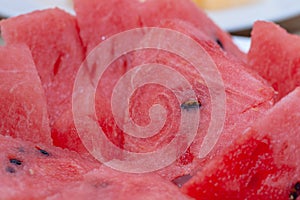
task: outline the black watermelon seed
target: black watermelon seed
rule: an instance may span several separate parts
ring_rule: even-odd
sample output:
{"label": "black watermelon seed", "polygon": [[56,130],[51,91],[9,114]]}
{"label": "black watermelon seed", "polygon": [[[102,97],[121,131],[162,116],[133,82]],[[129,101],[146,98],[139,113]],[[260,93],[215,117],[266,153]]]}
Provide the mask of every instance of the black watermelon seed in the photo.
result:
{"label": "black watermelon seed", "polygon": [[10,159],[10,163],[17,165],[22,165],[22,161],[21,161],[17,159]]}
{"label": "black watermelon seed", "polygon": [[16,171],[13,167],[9,166],[7,166],[5,170],[7,171],[5,172],[11,173],[15,173]]}
{"label": "black watermelon seed", "polygon": [[294,187],[295,190],[299,192],[300,192],[300,182],[297,182]]}
{"label": "black watermelon seed", "polygon": [[298,196],[299,196],[297,192],[291,192],[289,198],[289,200],[296,200]]}
{"label": "black watermelon seed", "polygon": [[172,182],[180,188],[189,180],[193,177],[189,174],[186,175],[180,176],[172,180]]}
{"label": "black watermelon seed", "polygon": [[46,156],[50,156],[50,155],[46,150],[39,148],[41,147],[36,147],[37,150],[42,154]]}
{"label": "black watermelon seed", "polygon": [[187,110],[191,109],[200,108],[202,106],[200,102],[196,100],[189,100],[187,101],[183,103],[182,103],[180,107],[183,109]]}
{"label": "black watermelon seed", "polygon": [[224,49],[223,43],[218,39],[216,39],[216,43],[223,49]]}
{"label": "black watermelon seed", "polygon": [[46,150],[40,149],[38,150],[44,155],[49,156],[50,155]]}

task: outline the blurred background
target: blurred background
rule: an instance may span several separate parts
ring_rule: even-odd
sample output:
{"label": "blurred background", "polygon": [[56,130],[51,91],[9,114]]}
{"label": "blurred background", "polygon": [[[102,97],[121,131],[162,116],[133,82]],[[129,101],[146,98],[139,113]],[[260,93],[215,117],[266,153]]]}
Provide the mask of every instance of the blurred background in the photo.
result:
{"label": "blurred background", "polygon": [[[193,0],[198,6],[204,9],[207,13],[219,26],[233,35],[250,37],[251,28],[254,21],[259,20],[263,20],[274,21],[291,33],[300,35],[300,0]],[[72,0],[0,0],[0,19],[11,17],[21,14],[30,12],[30,11],[52,7],[59,7],[71,13],[74,13],[72,6]]]}
{"label": "blurred background", "polygon": [[256,20],[264,20],[276,22],[284,28],[289,32],[300,34],[300,0],[233,0],[193,0],[200,7],[204,8],[210,17],[218,24],[224,29],[230,32],[235,35],[250,36],[251,27]]}

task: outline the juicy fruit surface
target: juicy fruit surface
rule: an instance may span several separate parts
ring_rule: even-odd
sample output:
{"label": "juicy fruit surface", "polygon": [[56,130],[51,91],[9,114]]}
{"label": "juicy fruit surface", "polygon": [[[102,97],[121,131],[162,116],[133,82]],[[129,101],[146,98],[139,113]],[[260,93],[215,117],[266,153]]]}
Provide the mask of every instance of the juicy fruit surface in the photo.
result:
{"label": "juicy fruit surface", "polygon": [[36,142],[40,142],[48,144],[52,144],[46,102],[45,94],[43,89],[28,47],[21,45],[0,47],[0,120],[1,118],[0,127],[0,134],[4,135],[8,135],[30,141]]}
{"label": "juicy fruit surface", "polygon": [[[152,50],[133,53],[125,56],[113,63],[103,75],[104,78],[100,80],[96,95],[96,104],[97,118],[103,130],[114,144],[120,148],[135,152],[142,152],[153,151],[161,148],[169,142],[173,136],[169,134],[178,131],[181,110],[180,106],[183,102],[178,103],[174,96],[168,90],[156,85],[143,87],[136,91],[131,98],[129,108],[133,117],[139,125],[147,125],[149,121],[148,111],[151,106],[155,104],[159,104],[165,107],[167,111],[167,120],[164,127],[160,130],[158,134],[148,139],[137,139],[130,136],[117,126],[111,109],[111,96],[117,82],[124,74],[135,66],[146,63],[156,63],[168,65],[183,75],[192,84],[198,98],[201,103],[201,118],[200,125],[196,139],[191,148],[170,167],[158,172],[161,175],[171,180],[179,176],[188,174],[204,165],[205,159],[198,160],[197,157],[209,124],[211,115],[211,105],[209,91],[205,84],[203,79],[192,66],[185,61],[171,54],[165,52]],[[226,111],[225,128],[215,148],[209,156],[208,160],[220,153],[222,149],[229,145],[236,136],[233,132],[241,132],[252,121],[272,106],[272,100],[273,92],[271,88],[244,70],[243,64],[235,60],[231,55],[226,53],[213,41],[204,39],[210,38],[206,34],[198,30],[191,24],[184,21],[166,20],[161,26],[167,28],[179,31],[191,36],[202,45],[216,63],[218,69],[224,81],[226,93]],[[72,112],[68,110],[54,126],[55,132],[65,135],[77,135],[72,116]],[[63,144],[68,144],[73,147],[75,144],[69,140]],[[183,88],[177,88],[183,95],[189,91],[181,91]],[[230,76],[240,77],[240,80],[233,80]],[[86,149],[79,147],[77,151],[85,150]],[[246,87],[247,96],[243,91]],[[81,141],[79,138],[74,141]]]}
{"label": "juicy fruit surface", "polygon": [[295,35],[288,34],[284,29],[273,23],[269,22],[258,21],[253,26],[251,47],[248,56],[248,62],[250,66],[253,70],[257,71],[259,75],[266,79],[278,93],[276,99],[277,101],[286,95],[298,86],[300,86],[300,57],[298,52],[300,51],[300,37]]}
{"label": "juicy fruit surface", "polygon": [[176,199],[180,200],[191,199],[181,192],[177,187],[169,182],[154,174],[141,174],[137,175],[115,171],[100,164],[100,163],[93,159],[81,156],[74,152],[44,145],[25,142],[8,136],[0,136],[0,159],[3,164],[0,171],[1,180],[0,185],[1,198],[6,199],[80,199],[118,199],[122,200],[129,199]]}
{"label": "juicy fruit surface", "polygon": [[[179,107],[185,102],[176,102],[175,97],[166,90],[154,85],[152,86],[140,88],[131,98],[128,106],[131,111],[132,116],[139,120],[136,122],[140,124],[145,124],[149,123],[149,117],[147,113],[151,105],[158,104],[163,105],[168,111],[168,117],[164,127],[160,130],[158,139],[154,137],[145,142],[129,137],[113,123],[107,125],[102,123],[113,119],[112,112],[110,108],[111,95],[118,80],[123,74],[131,68],[146,63],[157,63],[169,66],[184,76],[191,84],[201,105],[200,110],[200,121],[197,135],[190,149],[181,157],[169,168],[164,169],[158,173],[170,179],[190,173],[197,168],[199,169],[204,163],[205,159],[198,160],[200,149],[211,119],[212,110],[210,91],[205,84],[205,80],[201,76],[190,64],[175,56],[161,51],[151,51],[137,52],[136,55],[126,57],[122,69],[119,62],[112,66],[110,70],[102,76],[110,79],[100,80],[97,92],[96,100],[98,103],[96,107],[100,124],[108,129],[109,134],[113,130],[122,136],[122,147],[131,151],[142,152],[146,150],[151,151],[158,149],[167,144],[168,140],[167,133],[172,133],[178,131],[180,119],[180,112],[183,110]],[[209,155],[206,159],[210,159],[220,152],[224,148],[237,136],[233,133],[243,130],[250,122],[272,106],[272,98],[273,92],[269,86],[265,85],[244,70],[242,64],[237,62],[225,53],[214,42],[202,40],[205,35],[201,32],[184,32],[184,30],[193,30],[185,23],[172,22],[162,25],[165,27],[182,32],[194,38],[209,54],[215,63],[218,70],[223,78],[226,95],[226,110],[224,128],[216,145]],[[237,80],[231,80],[231,76],[239,77],[244,80],[248,80],[244,84]],[[183,96],[190,92],[180,88],[175,88],[176,91],[181,92]],[[243,94],[242,88],[247,88],[247,96]],[[172,81],[176,83],[175,77]]]}
{"label": "juicy fruit surface", "polygon": [[84,176],[84,181],[76,182],[71,184],[65,189],[61,192],[50,197],[48,197],[54,200],[67,199],[88,199],[95,200],[93,199],[109,200],[114,199],[123,200],[134,199],[157,200],[165,199],[184,200],[192,199],[191,198],[181,193],[179,189],[174,185],[158,176],[154,174],[130,174],[118,172],[105,167],[101,167],[100,169],[94,170],[90,172]]}
{"label": "juicy fruit surface", "polygon": [[184,192],[197,199],[231,199],[235,198],[244,199],[264,199],[267,197],[271,199],[288,199],[294,190],[293,188],[299,180],[300,173],[299,160],[296,158],[300,150],[300,144],[298,140],[299,134],[300,108],[299,104],[300,96],[300,88],[297,89],[281,100],[261,118],[250,127],[246,132],[243,137],[239,138],[223,155],[215,159],[187,183],[183,188]]}
{"label": "juicy fruit surface", "polygon": [[42,84],[45,90],[51,126],[59,116],[66,110],[71,109],[71,99],[73,84],[77,70],[83,60],[83,50],[77,28],[75,17],[59,9],[47,9],[49,10],[37,11],[29,14],[7,19],[0,22],[2,36],[6,44],[26,44],[30,48],[38,73],[41,78]]}
{"label": "juicy fruit surface", "polygon": [[231,53],[240,59],[244,59],[245,55],[234,45],[229,35],[220,29],[212,20],[208,18],[204,11],[198,9],[191,1],[181,0],[174,1],[172,0],[149,0],[145,1],[133,0],[113,0],[109,1],[91,0],[75,0],[74,5],[76,16],[78,22],[83,43],[87,50],[88,53],[102,41],[114,34],[130,29],[142,27],[149,27],[158,26],[166,20],[180,20],[188,22],[208,35],[210,40],[217,42],[218,40],[220,42],[225,50]]}
{"label": "juicy fruit surface", "polygon": [[94,168],[97,168],[102,165],[90,157],[82,157],[76,153],[67,150],[63,150],[59,148],[42,144],[26,142],[18,139],[14,139],[8,136],[4,136],[0,135],[0,152],[1,168],[0,197],[3,199],[42,199],[65,188],[69,183],[76,181],[83,180],[83,175]]}
{"label": "juicy fruit surface", "polygon": [[[31,125],[44,116],[48,135],[41,131],[36,133],[37,137],[30,133],[33,143],[0,135],[0,158],[2,162],[0,189],[0,199],[15,199],[155,199],[278,199],[297,198],[300,192],[298,157],[300,147],[296,139],[299,135],[299,88],[272,107],[274,91],[265,81],[250,69],[246,69],[245,56],[233,43],[228,34],[219,29],[209,18],[190,1],[182,0],[149,0],[145,1],[133,0],[75,0],[76,17],[57,9],[48,9],[1,21],[1,32],[7,44],[24,44],[30,47],[3,47],[3,52],[7,51],[17,53],[16,57],[8,56],[0,51],[0,59],[4,59],[0,66],[0,81],[6,87],[0,88],[5,95],[0,99],[6,106],[0,108],[5,119],[22,120],[16,126],[12,121],[4,131],[13,130],[9,135],[26,139],[18,134],[41,128],[41,124]],[[101,163],[93,158],[87,151],[78,135],[74,122],[74,117],[77,110],[89,110],[88,100],[73,104],[73,111],[71,104],[72,95],[76,98],[91,88],[76,91],[75,75],[84,57],[92,54],[95,47],[113,35],[129,29],[150,26],[171,30],[189,37],[201,50],[195,54],[195,46],[187,42],[179,45],[168,37],[162,39],[173,41],[172,45],[189,54],[199,56],[201,66],[193,66],[188,58],[158,48],[144,49],[123,54],[106,69],[96,84],[93,79],[99,67],[96,62],[90,62],[92,68],[85,68],[85,62],[82,66],[88,76],[87,80],[95,87],[95,94],[91,95],[96,104],[91,107],[96,113],[86,117],[95,121],[105,133],[106,138],[122,152],[112,151],[106,141],[89,135],[91,128],[87,122],[81,119],[81,133],[88,139],[87,144],[100,144],[100,149],[90,147],[89,151],[105,157],[105,161]],[[140,154],[158,151],[171,142],[180,129],[181,115],[199,112],[199,118],[192,144],[186,148],[182,147],[188,139],[194,118],[190,118],[173,151],[179,155],[168,167],[145,174],[130,174],[123,171],[115,171],[103,165],[115,161],[120,162],[132,159],[125,156],[126,151]],[[208,154],[202,157],[202,148],[213,117],[226,118],[219,121],[223,128],[219,137],[209,140],[211,149],[204,145]],[[165,121],[161,128],[154,127],[152,135],[147,138],[132,135],[135,129],[126,125],[128,116],[137,126],[144,127]],[[172,84],[169,88],[152,80],[135,89],[127,99],[127,93],[141,81],[149,80],[150,73],[153,77]],[[225,97],[207,85],[208,78],[216,82],[218,75],[222,80],[217,84],[224,86]],[[116,55],[122,42],[118,42],[103,54],[97,55],[99,59]],[[148,167],[169,159],[163,155],[149,163],[144,160],[137,162]],[[218,73],[211,77],[205,77],[197,70],[206,68],[212,71],[215,66]],[[174,71],[190,84],[190,88],[183,84],[178,78],[167,73],[164,66],[168,66],[168,72]],[[54,145],[64,148],[53,147],[43,143],[51,143],[49,132],[49,122]],[[20,84],[20,78],[15,75],[17,71],[28,82]],[[220,104],[213,104],[212,95],[217,95]],[[216,114],[213,110],[222,106],[226,109]],[[156,108],[158,104],[163,107],[164,113],[158,112]],[[28,109],[28,105],[39,105],[36,110]],[[129,38],[123,44],[130,44],[136,42]],[[4,115],[12,109],[15,115]],[[117,122],[116,114],[124,117]],[[38,111],[33,116],[26,116],[34,111]],[[50,117],[50,122],[47,121],[47,109]],[[155,62],[156,67],[146,65]],[[44,88],[46,94],[47,106],[43,92]],[[298,68],[290,68],[294,73]],[[193,99],[188,98],[195,92]],[[147,135],[146,131],[137,132]],[[129,166],[136,166],[132,161]],[[11,63],[15,68],[11,71]],[[183,187],[182,191],[176,186]]]}
{"label": "juicy fruit surface", "polygon": [[[231,38],[211,21],[207,16],[192,3],[188,1],[172,1],[168,0],[160,1],[154,0],[143,2],[136,0],[130,0],[122,1],[118,0],[108,1],[90,0],[86,1],[78,0],[74,3],[81,38],[87,55],[101,42],[114,34],[130,29],[148,26],[160,26],[168,28],[173,28],[167,25],[169,21],[181,21],[187,25],[183,25],[183,30],[192,28],[193,30],[202,29],[196,34],[201,35],[200,39],[210,41],[215,44],[217,39],[230,56],[243,57],[236,60],[241,60],[244,56],[232,42]],[[115,79],[113,78],[123,74],[133,66],[130,63],[130,59],[128,60],[119,61],[119,63],[114,65],[113,69],[110,74],[106,75],[108,82],[105,82],[105,86],[102,91],[105,99],[99,97],[100,101],[106,101],[106,102],[98,104],[100,108],[96,111],[102,115],[98,116],[105,132],[116,136],[110,138],[114,143],[121,147],[124,143],[123,133],[119,130],[115,130],[115,124],[111,117],[105,114],[106,108],[110,105],[106,100],[113,85]],[[52,129],[52,135],[55,145],[68,148],[80,152],[87,152],[77,135],[71,110],[66,110],[54,123]],[[156,11],[164,8],[164,12],[158,13]],[[111,133],[114,129],[116,134]]]}
{"label": "juicy fruit surface", "polygon": [[67,110],[59,117],[53,125],[52,128],[51,132],[53,140],[54,145],[62,148],[66,148],[75,151],[79,153],[87,153],[87,150],[83,144],[79,136],[78,135],[77,130],[75,126],[73,117],[72,110]]}

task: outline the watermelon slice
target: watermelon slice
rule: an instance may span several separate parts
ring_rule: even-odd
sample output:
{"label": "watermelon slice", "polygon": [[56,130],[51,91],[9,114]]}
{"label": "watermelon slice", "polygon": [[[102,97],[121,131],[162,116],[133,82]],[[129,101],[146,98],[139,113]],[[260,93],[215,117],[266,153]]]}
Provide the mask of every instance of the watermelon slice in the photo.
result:
{"label": "watermelon slice", "polygon": [[17,46],[10,46],[0,47],[0,120],[0,133],[3,135],[8,135],[30,141],[37,142],[41,142],[47,144],[52,144],[52,141],[50,131],[45,95],[29,49],[26,45],[19,45]]}
{"label": "watermelon slice", "polygon": [[80,33],[83,43],[87,50],[88,53],[102,41],[114,34],[130,29],[141,27],[149,27],[158,26],[165,20],[181,20],[189,22],[194,26],[202,31],[209,36],[209,39],[219,44],[224,50],[233,54],[239,59],[245,60],[245,56],[234,44],[228,34],[223,31],[201,10],[190,0],[149,0],[145,1],[135,0],[74,0],[74,7],[76,12],[76,16],[80,29]]}
{"label": "watermelon slice", "polygon": [[183,187],[182,191],[197,199],[275,199],[281,200],[284,199],[296,199],[299,194],[300,168],[300,162],[299,158],[300,148],[300,144],[298,139],[300,132],[299,121],[300,123],[300,107],[299,103],[300,99],[300,88],[297,89],[285,97],[274,106],[266,115],[259,119],[244,133],[243,137],[239,138],[223,155],[216,158],[194,177]]}
{"label": "watermelon slice", "polygon": [[101,164],[90,157],[80,157],[77,153],[47,145],[35,143],[26,142],[18,139],[14,139],[8,136],[4,136],[0,135],[0,154],[1,166],[0,175],[1,179],[0,184],[0,199],[43,199],[61,190],[69,184],[75,181],[84,180],[84,174],[95,168],[99,168]]}
{"label": "watermelon slice", "polygon": [[158,176],[154,174],[131,174],[119,172],[109,169],[111,168],[102,167],[99,169],[93,170],[84,176],[84,181],[78,181],[69,185],[67,188],[65,188],[60,192],[49,197],[49,199],[57,200],[66,199],[75,199],[106,200],[110,200],[114,199],[123,200],[135,199],[156,200],[166,199],[183,200],[187,200],[191,198],[180,192],[180,190],[174,185]]}
{"label": "watermelon slice", "polygon": [[[158,171],[159,174],[169,180],[182,176],[185,176],[198,170],[204,165],[206,161],[218,154],[238,136],[236,133],[245,129],[249,123],[261,115],[272,106],[273,90],[260,79],[247,72],[241,62],[237,62],[231,55],[223,51],[215,42],[202,40],[208,36],[197,29],[191,24],[185,21],[166,20],[162,27],[179,31],[191,36],[203,46],[215,62],[225,84],[226,100],[226,108],[225,125],[217,144],[211,153],[205,158],[199,159],[197,158],[211,119],[211,103],[209,91],[204,80],[187,61],[181,59],[176,56],[166,52],[154,50],[146,50],[139,52],[134,52],[122,57],[111,65],[104,74],[98,85],[96,96],[96,104],[97,118],[102,129],[113,143],[120,148],[135,152],[150,152],[161,148],[172,140],[172,133],[178,132],[180,112],[184,109],[179,105],[185,102],[178,103],[173,94],[167,89],[154,85],[152,86],[139,88],[130,99],[132,103],[129,107],[130,112],[138,124],[144,125],[149,123],[148,109],[155,104],[163,105],[167,111],[167,120],[164,127],[153,137],[145,139],[137,139],[124,132],[117,125],[112,114],[111,105],[111,100],[112,92],[117,82],[124,74],[135,66],[147,63],[155,63],[167,65],[179,72],[191,83],[201,105],[201,117],[200,126],[195,141],[189,149],[175,162],[169,167]],[[73,149],[82,152],[82,145],[76,146],[76,144],[80,144],[80,140],[77,135],[73,120],[72,112],[68,110],[54,126],[54,129],[58,135],[75,136],[78,138],[66,138],[61,145],[67,145]],[[184,91],[178,86],[178,90],[184,95],[189,91]],[[232,80],[232,76],[240,78]],[[109,150],[108,154],[112,154]]]}
{"label": "watermelon slice", "polygon": [[57,118],[66,110],[71,109],[71,97],[74,79],[78,68],[83,60],[83,50],[77,29],[76,21],[74,17],[67,13],[57,8],[40,11],[37,11],[24,15],[1,21],[0,25],[3,38],[7,44],[15,44],[24,43],[29,46],[46,94],[50,122],[51,126]]}
{"label": "watermelon slice", "polygon": [[300,37],[296,35],[291,35],[285,30],[279,26],[275,24],[270,22],[258,21],[253,26],[251,47],[248,56],[248,61],[250,68],[258,72],[259,76],[260,75],[268,81],[278,93],[276,97],[277,101],[286,95],[298,86],[300,86],[300,55],[296,52],[300,52]]}
{"label": "watermelon slice", "polygon": [[181,200],[190,199],[189,197],[181,193],[177,187],[169,182],[154,174],[132,174],[115,171],[100,164],[100,163],[90,157],[83,157],[74,152],[54,147],[26,142],[6,136],[0,136],[0,159],[2,163],[0,173],[1,180],[0,185],[0,198],[5,199],[82,199],[86,198],[91,199],[152,199],[176,199]]}
{"label": "watermelon slice", "polygon": [[[189,1],[185,1],[181,0],[176,2],[168,0],[154,0],[143,2],[136,0],[128,0],[124,1],[116,0],[111,1],[89,0],[85,1],[81,0],[76,0],[74,4],[77,16],[76,17],[79,25],[81,37],[84,45],[87,50],[87,54],[101,42],[114,34],[130,29],[146,26],[158,26],[163,24],[167,24],[169,20],[179,21],[190,23],[183,28],[202,29],[201,39],[209,40],[214,42],[218,41],[225,50],[232,53],[242,59],[243,55],[232,42],[229,36],[219,28],[206,16],[204,12],[198,9],[194,4]],[[81,143],[73,123],[72,110],[67,110],[61,117],[54,122],[52,129],[52,135],[55,145],[62,147],[71,149],[80,152],[86,152],[85,147]],[[114,143],[120,146],[124,143],[122,134],[120,131],[115,137],[110,139],[115,141]],[[154,11],[163,8],[161,7],[169,8],[164,10],[160,15]],[[122,67],[119,67],[120,74],[127,70]],[[108,132],[112,132],[112,126],[107,127]],[[116,70],[112,73],[117,74]],[[111,83],[106,83],[110,85]]]}
{"label": "watermelon slice", "polygon": [[[198,132],[192,144],[178,160],[170,166],[156,172],[170,180],[176,181],[179,178],[192,175],[203,167],[208,160],[221,153],[224,148],[231,144],[234,139],[240,135],[235,133],[241,132],[253,121],[260,116],[273,105],[273,90],[265,84],[263,80],[249,73],[241,62],[238,62],[219,48],[218,45],[210,41],[202,41],[203,33],[184,21],[175,21],[171,20],[162,25],[162,27],[179,31],[190,36],[197,41],[204,48],[214,61],[221,75],[224,82],[226,97],[226,111],[224,127],[217,142],[208,155],[199,159],[198,156],[200,154],[203,142],[208,130],[208,126],[211,121],[212,113],[212,105],[210,92],[200,74],[194,71],[193,66],[165,52],[145,52],[137,53],[132,61],[127,61],[125,66],[129,69],[128,62],[132,66],[136,66],[146,63],[158,63],[170,66],[185,76],[193,86],[193,88],[201,105],[200,114],[201,114]],[[149,109],[149,105],[143,105],[143,101],[151,105],[158,103],[162,105],[177,105],[172,100],[172,95],[168,96],[168,98],[160,100],[160,96],[163,94],[167,96],[167,91],[162,92],[158,89],[154,87],[149,89],[142,88],[139,92],[140,96],[133,96],[131,100],[136,102],[129,109],[139,114],[137,118],[147,125],[148,117],[147,112]],[[165,129],[170,133],[174,132],[178,126],[175,122],[180,114],[176,106],[172,106],[166,110],[173,110],[172,115],[168,117],[175,121],[166,122],[166,125],[169,129],[165,127],[160,131],[160,139],[151,138],[147,143],[140,140],[135,140],[123,133],[124,135],[123,148],[133,151],[141,152],[143,148],[150,150],[158,149],[165,145],[162,141],[162,136],[166,135]],[[98,119],[104,121],[104,119],[111,119],[110,100],[111,96],[98,96]],[[108,73],[103,75],[103,77],[110,77],[109,82],[106,79],[99,83],[98,94],[108,94],[110,90],[107,86],[108,84],[113,90],[115,86],[113,83],[118,80],[116,74],[117,66],[112,66],[112,72],[114,76]],[[114,130],[118,133],[123,132],[113,124],[109,130]],[[232,77],[239,77],[240,79],[232,79]],[[101,127],[106,126],[102,122]],[[151,94],[149,99],[147,94]]]}

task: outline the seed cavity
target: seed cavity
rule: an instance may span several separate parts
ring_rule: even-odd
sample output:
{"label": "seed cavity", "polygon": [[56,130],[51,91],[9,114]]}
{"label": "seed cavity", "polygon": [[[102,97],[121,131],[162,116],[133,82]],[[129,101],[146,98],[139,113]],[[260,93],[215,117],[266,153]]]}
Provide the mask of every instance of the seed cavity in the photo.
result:
{"label": "seed cavity", "polygon": [[19,147],[18,150],[19,152],[24,153],[25,151],[23,147]]}
{"label": "seed cavity", "polygon": [[105,181],[104,182],[100,182],[93,185],[97,188],[105,188],[109,186],[111,184]]}
{"label": "seed cavity", "polygon": [[16,171],[13,167],[9,166],[7,166],[5,170],[7,171],[5,172],[11,173],[15,173]]}
{"label": "seed cavity", "polygon": [[22,165],[22,161],[18,159],[12,158],[13,159],[9,159],[10,163],[16,165],[20,165],[18,166]]}
{"label": "seed cavity", "polygon": [[202,106],[200,102],[197,100],[189,100],[181,104],[181,109],[187,110],[192,109],[196,109],[201,107]]}

